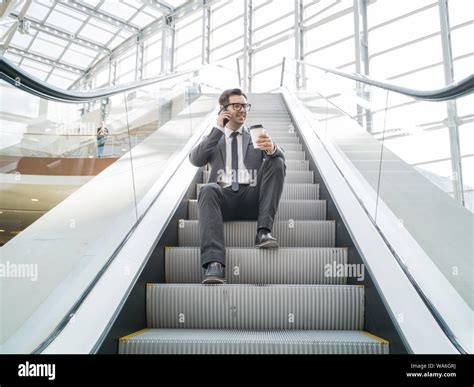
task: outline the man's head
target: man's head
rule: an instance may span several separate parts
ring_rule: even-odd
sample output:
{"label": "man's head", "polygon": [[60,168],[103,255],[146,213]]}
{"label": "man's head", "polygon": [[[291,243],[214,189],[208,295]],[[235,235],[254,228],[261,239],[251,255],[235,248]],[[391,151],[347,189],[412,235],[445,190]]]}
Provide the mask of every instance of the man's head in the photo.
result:
{"label": "man's head", "polygon": [[[231,113],[230,123],[229,121],[230,126],[237,128],[244,124],[247,116],[247,110],[240,105],[247,104],[247,96],[239,89],[230,89],[223,92],[219,98],[219,102],[221,109],[226,108],[229,113]],[[241,107],[237,109],[235,107]]]}

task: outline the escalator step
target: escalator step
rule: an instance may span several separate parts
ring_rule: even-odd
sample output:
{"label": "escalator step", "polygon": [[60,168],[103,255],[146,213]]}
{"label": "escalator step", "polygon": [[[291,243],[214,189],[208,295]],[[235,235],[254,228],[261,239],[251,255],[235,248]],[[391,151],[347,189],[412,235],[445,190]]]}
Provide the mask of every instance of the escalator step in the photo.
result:
{"label": "escalator step", "polygon": [[286,162],[290,161],[305,160],[306,158],[305,152],[303,151],[285,151],[285,160]]}
{"label": "escalator step", "polygon": [[328,330],[324,331],[306,330],[257,331],[231,330],[154,329],[145,329],[134,334],[121,338],[119,342],[119,354],[126,354],[389,354],[389,343],[364,331],[340,331]]}
{"label": "escalator step", "polygon": [[[295,184],[314,183],[314,175],[313,171],[287,171],[286,173],[285,180],[285,184]],[[203,171],[203,183],[207,183],[209,176],[209,171]]]}
{"label": "escalator step", "polygon": [[300,142],[299,138],[294,134],[286,133],[282,136],[281,134],[274,133],[276,134],[270,134],[270,136],[275,143],[278,144],[299,144]]}
{"label": "escalator step", "polygon": [[303,150],[302,145],[301,143],[278,143],[278,147],[279,145],[285,152],[288,151],[301,151]]}
{"label": "escalator step", "polygon": [[[285,158],[285,162],[287,170],[288,171],[309,171],[309,161],[307,160],[302,159],[298,160],[289,160]],[[209,170],[209,165],[208,165],[205,170]]]}
{"label": "escalator step", "polygon": [[287,168],[287,171],[309,171],[309,161],[307,160],[289,160],[285,159],[285,163]]}
{"label": "escalator step", "polygon": [[250,126],[255,124],[263,124],[265,128],[270,129],[272,128],[272,125],[284,123],[291,123],[291,118],[287,115],[283,115],[275,116],[271,113],[266,113],[268,114],[255,115],[250,118],[246,124]]}
{"label": "escalator step", "polygon": [[147,328],[219,329],[271,330],[280,329],[356,330],[363,329],[364,315],[364,287],[360,285],[244,285],[233,284],[217,285],[185,284],[147,284]]}
{"label": "escalator step", "polygon": [[[281,124],[275,125],[268,129],[267,130],[271,137],[272,136],[278,136],[281,134],[295,134],[296,132],[291,124],[292,123],[284,123],[286,124]],[[290,132],[290,127],[294,130]]]}
{"label": "escalator step", "polygon": [[[328,221],[305,221],[292,220],[288,221],[275,221],[273,226],[272,235],[277,238],[278,242],[281,247],[335,247],[335,222],[330,220]],[[230,247],[254,247],[257,221],[232,221],[224,223],[224,232],[225,246]],[[182,220],[178,221],[178,245],[187,247],[200,246],[199,231],[199,222],[196,220]]]}
{"label": "escalator step", "polygon": [[287,131],[270,131],[269,129],[268,133],[272,139],[275,143],[284,142],[292,142],[294,141],[300,143],[299,139],[295,133],[290,133]]}
{"label": "escalator step", "polygon": [[[282,195],[281,200],[319,200],[319,184],[291,184],[285,183],[284,186]],[[197,184],[197,198],[200,191],[205,184]]]}
{"label": "escalator step", "polygon": [[[275,220],[287,220],[291,219],[298,220],[326,220],[326,201],[322,200],[281,200],[277,211],[275,215]],[[194,220],[198,219],[198,200],[189,200],[188,205],[188,220]]]}
{"label": "escalator step", "polygon": [[[228,283],[235,284],[346,284],[347,278],[344,272],[337,272],[338,268],[347,263],[347,248],[290,248],[268,249],[244,248],[226,248],[226,278]],[[200,255],[200,247],[165,247],[165,283],[201,283],[204,271],[201,266]]]}

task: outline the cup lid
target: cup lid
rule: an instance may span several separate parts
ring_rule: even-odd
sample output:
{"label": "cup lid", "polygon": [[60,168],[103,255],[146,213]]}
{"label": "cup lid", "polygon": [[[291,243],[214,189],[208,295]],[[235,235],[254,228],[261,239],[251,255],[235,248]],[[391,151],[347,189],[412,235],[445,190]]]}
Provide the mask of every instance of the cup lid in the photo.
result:
{"label": "cup lid", "polygon": [[253,125],[249,127],[249,130],[254,129],[260,128],[264,128],[265,127],[261,124],[256,124],[258,125]]}

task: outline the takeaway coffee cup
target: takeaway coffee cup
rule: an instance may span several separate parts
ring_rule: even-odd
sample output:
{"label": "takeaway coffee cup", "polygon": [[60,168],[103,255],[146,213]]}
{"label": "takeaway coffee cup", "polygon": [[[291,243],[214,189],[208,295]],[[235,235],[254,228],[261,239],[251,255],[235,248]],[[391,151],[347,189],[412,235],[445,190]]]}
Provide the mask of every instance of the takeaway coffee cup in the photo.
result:
{"label": "takeaway coffee cup", "polygon": [[259,149],[259,147],[257,143],[256,142],[260,135],[261,135],[266,132],[265,131],[264,126],[260,124],[258,125],[254,125],[249,127],[249,129],[251,137],[253,143],[254,149]]}

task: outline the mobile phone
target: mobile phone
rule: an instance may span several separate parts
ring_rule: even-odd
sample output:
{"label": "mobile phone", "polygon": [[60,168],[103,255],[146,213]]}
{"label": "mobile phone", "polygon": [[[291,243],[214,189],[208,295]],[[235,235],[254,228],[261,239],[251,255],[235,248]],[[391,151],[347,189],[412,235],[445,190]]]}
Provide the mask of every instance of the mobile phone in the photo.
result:
{"label": "mobile phone", "polygon": [[[225,127],[229,121],[229,119],[225,118],[223,121],[223,126]],[[222,107],[224,108],[220,110],[219,114],[220,114],[224,111],[227,111],[227,107]]]}

